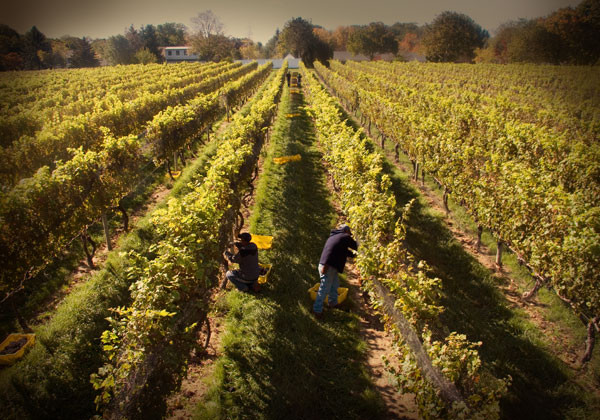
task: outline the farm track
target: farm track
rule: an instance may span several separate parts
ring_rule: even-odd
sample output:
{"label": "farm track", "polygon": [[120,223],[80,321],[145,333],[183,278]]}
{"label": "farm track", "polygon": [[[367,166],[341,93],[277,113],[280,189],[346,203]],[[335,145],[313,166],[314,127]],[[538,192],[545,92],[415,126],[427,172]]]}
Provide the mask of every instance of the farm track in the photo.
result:
{"label": "farm track", "polygon": [[[366,345],[363,363],[370,376],[374,388],[384,405],[383,412],[372,414],[376,417],[387,419],[412,419],[417,418],[413,397],[409,395],[405,396],[398,395],[395,385],[388,377],[383,367],[381,356],[392,353],[392,342],[372,311],[363,299],[358,283],[358,279],[353,269],[350,267],[347,278],[352,303],[344,306],[345,310],[355,314],[358,319],[357,327],[354,333],[359,335]],[[219,348],[223,333],[228,335],[228,331],[220,330],[226,322],[225,315],[218,313],[210,320],[214,327],[210,345],[207,351],[208,360],[196,360],[190,364],[187,377],[183,382],[181,390],[169,399],[169,419],[188,419],[194,416],[195,405],[206,403],[205,395],[210,392],[209,383],[214,381],[215,358],[223,356],[228,351]],[[245,223],[244,230],[250,230],[249,219],[253,219],[249,210],[256,211],[256,188],[247,208],[244,212]],[[334,310],[328,312],[325,316],[324,324],[336,321],[344,311]],[[264,159],[259,162],[259,176],[255,183],[260,183],[264,175]],[[277,285],[267,284],[260,297],[264,299],[269,290]],[[287,277],[294,274],[280,266],[280,275]],[[269,211],[276,212],[272,217],[278,219],[285,216],[277,214],[277,210],[267,206]],[[292,106],[298,107],[303,105],[297,97]],[[317,405],[313,407],[315,413],[326,408]],[[299,201],[297,210],[300,214],[305,211]],[[267,393],[262,397],[268,400],[275,398]],[[310,304],[302,299],[302,305],[311,308]],[[309,396],[299,396],[300,400],[313,398]],[[326,377],[322,380],[329,382],[336,379]],[[300,141],[296,138],[287,140],[291,143]],[[305,269],[312,273],[313,267]],[[278,259],[271,261],[278,265]],[[279,117],[285,112],[280,110]],[[305,331],[299,331],[301,337]],[[265,147],[270,150],[268,142]],[[272,366],[278,370],[282,367]],[[331,197],[331,189],[327,192]],[[287,136],[293,137],[288,131]],[[302,255],[307,251],[301,250]],[[303,342],[305,337],[298,340]],[[279,146],[284,148],[293,146]],[[300,124],[306,124],[303,120]],[[306,153],[302,153],[304,159]],[[233,291],[228,293],[238,293]]]}

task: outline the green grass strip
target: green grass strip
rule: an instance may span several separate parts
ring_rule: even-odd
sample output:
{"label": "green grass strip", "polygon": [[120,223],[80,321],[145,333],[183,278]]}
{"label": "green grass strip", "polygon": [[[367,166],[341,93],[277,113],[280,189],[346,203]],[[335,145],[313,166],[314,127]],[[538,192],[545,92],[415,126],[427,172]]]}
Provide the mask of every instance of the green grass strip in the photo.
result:
{"label": "green grass strip", "polygon": [[[359,336],[359,318],[354,314],[337,309],[326,312],[323,323],[316,321],[311,314],[312,303],[306,290],[318,281],[317,265],[322,247],[336,219],[326,187],[320,152],[316,149],[313,128],[309,118],[302,108],[303,102],[300,96],[291,96],[286,86],[260,180],[250,223],[251,233],[274,235],[273,248],[260,253],[261,261],[274,263],[268,283],[258,295],[243,294],[235,290],[228,292],[221,303],[227,311],[226,332],[222,338],[223,355],[218,361],[212,387],[197,414],[200,418],[245,418],[268,419],[295,418],[381,418],[383,407],[379,396],[374,390],[364,366],[366,346]],[[301,154],[302,160],[281,165],[273,164],[273,157]],[[286,118],[287,113],[300,113],[300,117]]]}

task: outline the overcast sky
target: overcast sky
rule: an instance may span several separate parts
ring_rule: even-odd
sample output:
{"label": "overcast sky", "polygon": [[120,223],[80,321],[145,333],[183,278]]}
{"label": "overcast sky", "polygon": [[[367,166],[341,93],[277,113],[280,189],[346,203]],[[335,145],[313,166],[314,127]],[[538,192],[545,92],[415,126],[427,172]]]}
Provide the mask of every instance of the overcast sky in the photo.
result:
{"label": "overcast sky", "polygon": [[502,23],[520,18],[531,18],[545,16],[560,8],[579,4],[580,0],[278,0],[95,0],[9,0],[1,7],[0,22],[8,25],[22,34],[34,25],[47,36],[53,38],[69,35],[80,37],[103,38],[123,33],[132,23],[137,29],[142,25],[170,22],[183,23],[190,28],[192,17],[205,10],[212,10],[224,24],[225,34],[237,37],[247,37],[264,43],[292,17],[302,17],[328,29],[334,29],[339,25],[362,24],[379,21],[389,24],[397,22],[415,22],[419,24],[429,23],[441,12],[449,10],[466,14],[491,33]]}

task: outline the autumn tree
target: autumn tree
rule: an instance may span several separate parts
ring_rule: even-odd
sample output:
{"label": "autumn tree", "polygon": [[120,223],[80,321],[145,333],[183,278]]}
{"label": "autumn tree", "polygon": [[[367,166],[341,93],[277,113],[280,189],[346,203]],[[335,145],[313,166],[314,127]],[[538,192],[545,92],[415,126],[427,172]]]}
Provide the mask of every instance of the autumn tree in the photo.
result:
{"label": "autumn tree", "polygon": [[51,48],[51,52],[45,54],[42,59],[47,65],[50,68],[63,68],[67,67],[68,59],[72,53],[70,49],[67,45],[65,40],[70,37],[64,37],[61,39],[54,39],[50,40]]}
{"label": "autumn tree", "polygon": [[223,25],[217,16],[210,10],[198,14],[197,16],[191,19],[193,24],[194,32],[190,38],[192,49],[192,53],[197,54],[201,60],[212,61],[219,61],[237,58],[239,56],[238,47],[242,45],[237,45],[236,40],[226,36],[223,33]]}
{"label": "autumn tree", "polygon": [[111,36],[107,41],[103,55],[106,60],[112,65],[123,64],[132,64],[135,51],[126,37],[122,35],[118,35],[114,36]]}
{"label": "autumn tree", "polygon": [[39,31],[36,26],[33,26],[23,37],[24,44],[23,53],[24,64],[27,69],[39,69],[46,68],[40,57],[44,53],[51,52],[51,46],[49,41],[44,34]]}
{"label": "autumn tree", "polygon": [[432,23],[426,28],[423,40],[423,44],[426,49],[426,57],[428,61],[439,62],[472,62],[475,56],[475,49],[483,47],[485,42],[489,37],[488,32],[482,28],[466,15],[454,12],[446,11],[437,16]]}
{"label": "autumn tree", "polygon": [[201,60],[210,61],[221,61],[235,58],[235,55],[237,51],[235,41],[224,35],[220,34],[218,35],[214,34],[207,37],[198,36],[192,37],[192,41],[191,41],[193,53],[198,55]]}
{"label": "autumn tree", "polygon": [[313,32],[314,27],[311,22],[300,17],[293,18],[287,22],[280,34],[277,47],[278,51],[282,56],[289,52],[296,57],[300,57],[307,66],[311,66],[315,60],[326,61],[333,56],[333,51],[331,47],[316,36]]}
{"label": "autumn tree", "polygon": [[339,26],[334,30],[332,34],[333,48],[337,51],[347,51],[347,46],[348,40],[353,33],[357,30],[357,26]]}
{"label": "autumn tree", "polygon": [[260,47],[261,47],[260,43],[256,44],[253,42],[245,42],[240,46],[239,51],[242,59],[256,59],[261,58],[262,53]]}
{"label": "autumn tree", "polygon": [[68,60],[68,67],[73,68],[96,67],[100,64],[96,57],[89,40],[85,38],[80,38],[72,37],[67,39],[66,45],[70,52],[70,56]]}
{"label": "autumn tree", "polygon": [[129,46],[133,53],[139,49],[143,48],[143,42],[139,32],[133,25],[129,25],[131,26],[126,30],[124,35],[128,42]]}
{"label": "autumn tree", "polygon": [[187,31],[185,25],[179,23],[175,23],[167,22],[169,23],[160,24],[156,26],[156,34],[157,42],[159,46],[180,46],[186,43],[185,39]]}
{"label": "autumn tree", "polygon": [[333,46],[334,42],[333,40],[333,36],[332,32],[324,28],[317,26],[313,28],[313,34],[318,38],[325,43]]}
{"label": "autumn tree", "polygon": [[361,27],[354,31],[348,40],[347,46],[348,50],[354,54],[363,54],[367,56],[371,59],[378,53],[391,53],[396,54],[398,50],[398,45],[393,32],[381,22],[373,22],[366,26]]}
{"label": "autumn tree", "polygon": [[145,64],[156,63],[158,59],[156,55],[147,48],[145,47],[136,52],[134,55],[134,62],[140,64]]}
{"label": "autumn tree", "polygon": [[159,50],[159,44],[157,36],[156,28],[152,25],[145,25],[140,29],[139,34],[141,41],[142,47],[137,50],[146,49],[155,56],[154,63],[162,56]]}
{"label": "autumn tree", "polygon": [[563,8],[546,17],[533,20],[522,19],[515,22],[509,22],[501,26],[495,36],[487,42],[486,48],[477,51],[477,61],[503,63],[521,62],[563,64],[594,64],[600,60],[600,45],[597,41],[600,37],[600,0],[589,0],[583,2],[576,8]]}
{"label": "autumn tree", "polygon": [[23,49],[23,42],[19,33],[7,25],[0,24],[0,70],[4,71],[9,70],[23,70],[24,62],[22,55]]}
{"label": "autumn tree", "polygon": [[533,20],[525,22],[516,35],[507,46],[508,63],[520,62],[559,64],[561,60],[561,53],[564,49],[561,38]]}
{"label": "autumn tree", "polygon": [[561,61],[576,64],[593,64],[600,59],[600,1],[596,0],[589,0],[580,4],[576,9],[570,8],[560,9],[538,23],[546,30],[560,39],[562,50],[560,54]]}

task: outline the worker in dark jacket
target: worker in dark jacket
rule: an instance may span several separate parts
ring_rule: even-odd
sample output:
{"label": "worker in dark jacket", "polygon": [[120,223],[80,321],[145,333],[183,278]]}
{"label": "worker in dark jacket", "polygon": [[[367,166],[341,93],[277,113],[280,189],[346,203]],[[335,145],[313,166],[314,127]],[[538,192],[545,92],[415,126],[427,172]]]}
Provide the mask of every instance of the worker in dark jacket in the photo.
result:
{"label": "worker in dark jacket", "polygon": [[252,238],[250,233],[245,232],[238,235],[240,242],[236,242],[235,245],[238,249],[238,253],[234,254],[225,250],[225,255],[228,260],[239,265],[239,270],[235,270],[227,271],[226,278],[232,283],[241,291],[245,292],[250,290],[255,291],[259,291],[258,279],[260,275],[260,267],[258,263],[258,249],[256,244],[250,241]]}
{"label": "worker in dark jacket", "polygon": [[357,250],[357,242],[352,238],[352,234],[349,226],[343,224],[336,229],[332,230],[325,244],[319,261],[318,270],[320,278],[320,286],[313,307],[313,311],[316,317],[320,318],[322,314],[324,299],[328,295],[329,306],[334,307],[337,305],[339,281],[338,274],[343,272],[347,257],[353,257],[353,253],[350,249]]}

